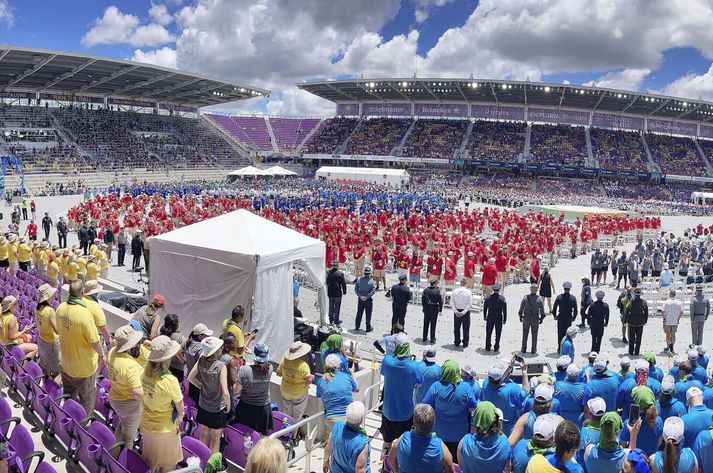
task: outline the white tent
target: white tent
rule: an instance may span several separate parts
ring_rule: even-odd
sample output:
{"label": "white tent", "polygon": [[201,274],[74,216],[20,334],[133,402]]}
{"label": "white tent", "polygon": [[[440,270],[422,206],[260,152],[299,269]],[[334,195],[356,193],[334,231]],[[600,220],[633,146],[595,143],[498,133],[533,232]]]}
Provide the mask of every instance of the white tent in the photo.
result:
{"label": "white tent", "polygon": [[334,180],[348,179],[388,185],[394,187],[400,187],[409,183],[410,177],[407,171],[400,169],[376,168],[360,168],[332,166],[323,166],[318,169],[315,176],[319,179]]}
{"label": "white tent", "polygon": [[292,171],[276,165],[266,169],[265,172],[277,176],[291,176],[296,175],[298,174]]}
{"label": "white tent", "polygon": [[228,174],[230,176],[259,176],[268,175],[261,169],[257,168],[253,166],[246,166],[246,167],[233,171]]}
{"label": "white tent", "polygon": [[709,192],[692,192],[691,200],[694,204],[698,204],[702,205],[706,204],[713,203],[713,193]]}
{"label": "white tent", "polygon": [[257,340],[268,344],[272,361],[278,361],[293,340],[292,264],[299,261],[319,288],[321,318],[324,319],[326,293],[323,283],[325,279],[325,243],[260,217],[246,210],[239,210],[154,237],[151,242],[150,261],[151,272],[150,285],[151,293],[165,295],[167,312],[179,315],[185,333],[201,321],[219,333],[223,320],[229,317],[233,307],[239,304],[246,309],[248,330],[259,329]]}

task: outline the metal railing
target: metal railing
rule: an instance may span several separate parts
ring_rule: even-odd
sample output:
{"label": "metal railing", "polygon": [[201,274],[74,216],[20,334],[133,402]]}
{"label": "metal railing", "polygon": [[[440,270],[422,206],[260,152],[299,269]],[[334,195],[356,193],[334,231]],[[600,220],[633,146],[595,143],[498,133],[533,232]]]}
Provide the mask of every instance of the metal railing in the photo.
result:
{"label": "metal railing", "polygon": [[[295,453],[295,457],[287,462],[288,469],[306,457],[304,471],[311,472],[311,455],[313,451],[322,446],[321,443],[314,443],[314,437],[319,425],[319,420],[324,417],[324,412],[319,412],[286,427],[270,435],[269,438],[278,439],[294,432],[295,438],[298,430],[302,427],[306,425],[307,433],[305,437],[305,450],[299,454]],[[312,422],[316,422],[312,428]]]}

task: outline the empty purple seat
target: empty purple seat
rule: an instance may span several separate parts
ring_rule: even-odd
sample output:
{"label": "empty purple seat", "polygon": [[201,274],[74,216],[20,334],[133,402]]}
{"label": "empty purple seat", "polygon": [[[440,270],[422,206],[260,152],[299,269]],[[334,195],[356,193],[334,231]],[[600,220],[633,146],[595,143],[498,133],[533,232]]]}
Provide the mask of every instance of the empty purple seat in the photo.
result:
{"label": "empty purple seat", "polygon": [[117,442],[113,432],[106,426],[100,422],[96,421],[90,424],[86,430],[80,423],[74,422],[74,443],[72,447],[72,457],[81,464],[91,473],[100,472],[102,463],[102,450],[105,449],[114,455],[119,453],[118,449],[123,446],[123,442]]}
{"label": "empty purple seat", "polygon": [[260,439],[261,435],[251,428],[241,424],[235,424],[225,428],[224,433],[226,444],[224,451],[224,455],[226,459],[244,468],[246,464],[247,457],[252,445],[256,444]]}
{"label": "empty purple seat", "polygon": [[40,463],[44,460],[45,453],[41,451],[35,450],[34,442],[30,433],[23,425],[18,424],[13,429],[8,440],[10,445],[15,452],[25,471],[30,471],[29,467],[33,458],[38,458],[38,462]]}
{"label": "empty purple seat", "polygon": [[32,382],[42,380],[45,376],[42,369],[35,361],[29,361],[24,367],[18,370],[17,380],[15,386],[18,393],[24,401],[25,405],[30,405],[32,398]]}
{"label": "empty purple seat", "polygon": [[107,450],[103,449],[101,452],[102,464],[107,473],[146,473],[150,471],[149,467],[140,455],[133,450],[125,449],[115,459]]}
{"label": "empty purple seat", "polygon": [[[95,405],[95,412],[98,413],[108,426],[113,426],[115,414],[110,404],[108,396],[110,389],[110,383],[107,377],[101,379],[96,382]],[[102,389],[104,393],[102,396]]]}
{"label": "empty purple seat", "polygon": [[71,447],[76,436],[74,432],[74,423],[76,422],[83,426],[88,421],[86,412],[80,404],[71,399],[67,399],[60,405],[61,399],[50,401],[50,407],[52,411],[53,420],[50,426],[50,432],[54,434],[56,439],[62,444],[67,452],[71,452]]}
{"label": "empty purple seat", "polygon": [[[296,423],[295,419],[288,415],[279,411],[272,411],[273,423],[273,428],[267,431],[267,436],[273,435],[272,434],[281,430],[288,425],[293,425]],[[294,432],[291,433],[286,436],[291,439],[295,436]]]}
{"label": "empty purple seat", "polygon": [[48,431],[53,419],[50,402],[56,400],[63,396],[63,392],[62,387],[52,380],[46,379],[42,385],[38,382],[32,382],[32,388],[33,394],[31,404],[31,411],[40,422],[44,430]]}
{"label": "empty purple seat", "polygon": [[12,424],[20,424],[21,419],[12,415],[13,413],[11,407],[5,398],[0,397],[0,434],[7,436],[8,433]]}

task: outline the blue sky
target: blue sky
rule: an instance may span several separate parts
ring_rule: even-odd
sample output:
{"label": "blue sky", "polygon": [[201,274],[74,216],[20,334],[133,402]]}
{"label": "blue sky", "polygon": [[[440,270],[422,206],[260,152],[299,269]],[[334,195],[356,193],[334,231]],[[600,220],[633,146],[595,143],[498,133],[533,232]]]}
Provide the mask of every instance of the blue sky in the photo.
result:
{"label": "blue sky", "polygon": [[713,28],[713,0],[539,0],[313,0],[169,0],[101,1],[0,0],[0,43],[79,52],[150,62],[248,83],[273,90],[272,98],[230,105],[226,109],[284,114],[328,113],[334,106],[296,89],[294,84],[305,79],[356,77],[434,76],[526,79],[552,82],[587,83],[619,88],[657,91],[694,98],[713,98]]}

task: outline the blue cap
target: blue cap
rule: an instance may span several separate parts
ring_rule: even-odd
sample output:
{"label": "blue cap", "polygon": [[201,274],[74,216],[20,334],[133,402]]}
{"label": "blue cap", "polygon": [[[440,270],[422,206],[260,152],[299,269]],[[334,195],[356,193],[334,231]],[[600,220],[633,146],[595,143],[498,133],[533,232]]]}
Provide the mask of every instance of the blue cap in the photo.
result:
{"label": "blue cap", "polygon": [[492,285],[492,290],[495,291],[499,291],[501,289],[501,285],[498,283],[496,283]]}
{"label": "blue cap", "polygon": [[132,320],[127,324],[130,326],[135,330],[143,333],[143,330],[140,324],[137,320]]}
{"label": "blue cap", "polygon": [[253,359],[258,362],[269,362],[268,352],[269,354],[269,349],[267,345],[263,343],[259,343],[254,346],[253,352]]}
{"label": "blue cap", "polygon": [[566,289],[571,289],[572,287],[572,286],[571,282],[566,282],[563,284],[563,288]]}

